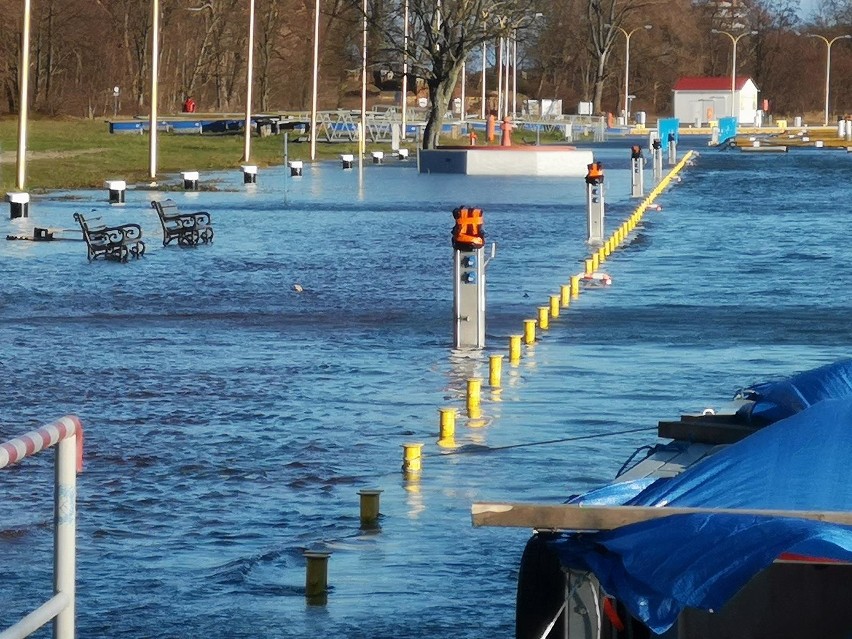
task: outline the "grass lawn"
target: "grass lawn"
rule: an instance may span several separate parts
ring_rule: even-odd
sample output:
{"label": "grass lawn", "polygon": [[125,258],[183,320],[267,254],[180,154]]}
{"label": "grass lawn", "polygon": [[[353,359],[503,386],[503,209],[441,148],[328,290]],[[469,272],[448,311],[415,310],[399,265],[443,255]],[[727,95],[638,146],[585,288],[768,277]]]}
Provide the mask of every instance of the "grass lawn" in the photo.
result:
{"label": "grass lawn", "polygon": [[[123,179],[129,182],[148,182],[149,148],[149,135],[110,134],[107,123],[101,120],[67,119],[32,119],[28,127],[26,178],[25,189],[30,192],[61,188],[102,187],[105,179]],[[158,138],[158,177],[187,170],[206,171],[240,167],[244,144],[244,135],[225,135],[175,134],[159,133]],[[0,191],[15,190],[17,137],[17,118],[0,118]],[[253,137],[251,143],[251,163],[262,167],[282,163],[284,159],[284,135],[263,138]],[[357,144],[322,144],[317,144],[317,157],[323,159],[335,158],[341,153],[357,152]],[[288,147],[288,159],[309,160],[310,144],[293,141],[298,137],[291,132]],[[390,150],[389,145],[377,146],[370,145],[370,150]]]}

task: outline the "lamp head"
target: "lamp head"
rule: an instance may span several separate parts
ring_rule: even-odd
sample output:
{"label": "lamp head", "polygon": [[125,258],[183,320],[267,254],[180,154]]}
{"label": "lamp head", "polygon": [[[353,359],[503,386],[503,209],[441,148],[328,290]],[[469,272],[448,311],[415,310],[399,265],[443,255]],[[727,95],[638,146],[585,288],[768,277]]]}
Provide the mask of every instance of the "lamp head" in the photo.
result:
{"label": "lamp head", "polygon": [[647,25],[644,25],[644,29],[649,30],[653,28],[653,25],[649,24],[645,24]]}

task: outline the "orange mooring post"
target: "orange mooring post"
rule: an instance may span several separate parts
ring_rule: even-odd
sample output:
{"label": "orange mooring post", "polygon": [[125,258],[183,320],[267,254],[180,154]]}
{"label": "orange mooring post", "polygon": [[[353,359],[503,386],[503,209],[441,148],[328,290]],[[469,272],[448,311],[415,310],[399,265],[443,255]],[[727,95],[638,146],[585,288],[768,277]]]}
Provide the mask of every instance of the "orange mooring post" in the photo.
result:
{"label": "orange mooring post", "polygon": [[512,145],[511,138],[511,131],[514,125],[513,124],[510,116],[506,115],[503,119],[501,126],[501,146],[505,147],[509,147]]}
{"label": "orange mooring post", "polygon": [[494,142],[495,138],[496,118],[492,111],[487,117],[486,124],[486,139],[489,144]]}

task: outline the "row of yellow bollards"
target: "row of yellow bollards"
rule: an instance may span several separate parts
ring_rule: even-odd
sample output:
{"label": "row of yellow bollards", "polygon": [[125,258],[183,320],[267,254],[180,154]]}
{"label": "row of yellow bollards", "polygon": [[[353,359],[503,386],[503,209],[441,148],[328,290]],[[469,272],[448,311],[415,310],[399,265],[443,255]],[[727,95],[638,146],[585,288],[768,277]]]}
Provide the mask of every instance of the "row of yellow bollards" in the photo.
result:
{"label": "row of yellow bollards", "polygon": [[[521,344],[532,345],[537,340],[536,329],[549,330],[551,320],[559,318],[561,310],[570,306],[572,300],[578,299],[580,292],[580,282],[583,277],[592,275],[627,238],[641,220],[648,207],[692,157],[693,152],[689,152],[655,188],[651,193],[637,208],[585,262],[585,273],[571,276],[569,283],[561,286],[559,294],[550,296],[548,305],[539,307],[537,319],[525,319],[522,335],[509,335],[509,363],[514,366],[518,365],[522,356]],[[440,408],[438,444],[443,447],[454,447],[456,409],[452,408]],[[467,381],[466,404],[469,418],[476,420],[481,416],[481,395],[482,379],[472,378]],[[403,471],[409,476],[414,476],[421,471],[422,443],[403,444]],[[500,389],[503,355],[491,355],[489,359],[489,384],[492,389]]]}
{"label": "row of yellow bollards", "polygon": [[[522,354],[522,344],[531,345],[536,342],[536,329],[549,330],[551,320],[559,318],[561,309],[569,308],[571,301],[579,298],[581,278],[594,274],[613,252],[622,245],[641,220],[648,208],[691,159],[694,152],[690,151],[656,186],[629,217],[611,234],[609,238],[584,261],[584,273],[570,276],[569,283],[561,285],[559,294],[550,296],[547,305],[539,307],[537,319],[525,319],[523,334],[509,336],[509,363],[514,366],[519,364]],[[323,603],[328,588],[327,571],[330,552],[311,550],[304,553],[306,560],[306,595],[309,601]],[[360,518],[362,527],[374,527],[380,515],[379,501],[382,490],[364,489],[360,491]],[[444,447],[454,447],[455,427],[457,409],[450,407],[438,408],[439,416],[438,445]],[[422,469],[423,443],[404,443],[403,448],[403,470],[407,479],[417,479]],[[466,408],[470,419],[478,419],[481,415],[481,401],[482,379],[470,377],[467,381],[466,394]],[[501,385],[503,355],[489,355],[488,385],[493,389],[499,389]]]}

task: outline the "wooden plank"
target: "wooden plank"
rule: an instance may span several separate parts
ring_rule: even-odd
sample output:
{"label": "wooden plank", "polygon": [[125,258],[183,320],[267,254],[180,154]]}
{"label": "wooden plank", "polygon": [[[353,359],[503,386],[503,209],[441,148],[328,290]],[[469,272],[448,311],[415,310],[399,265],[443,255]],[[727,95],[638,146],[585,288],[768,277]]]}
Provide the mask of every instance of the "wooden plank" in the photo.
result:
{"label": "wooden plank", "polygon": [[755,427],[729,423],[715,423],[681,422],[659,421],[658,426],[658,437],[712,444],[727,444],[739,441],[756,431]]}
{"label": "wooden plank", "polygon": [[796,518],[852,525],[852,512],[768,510],[752,509],[730,509],[623,506],[584,506],[560,504],[555,505],[524,503],[474,503],[471,510],[473,526],[516,527],[544,530],[560,530],[587,531],[608,530],[644,521],[683,514],[724,514]]}

